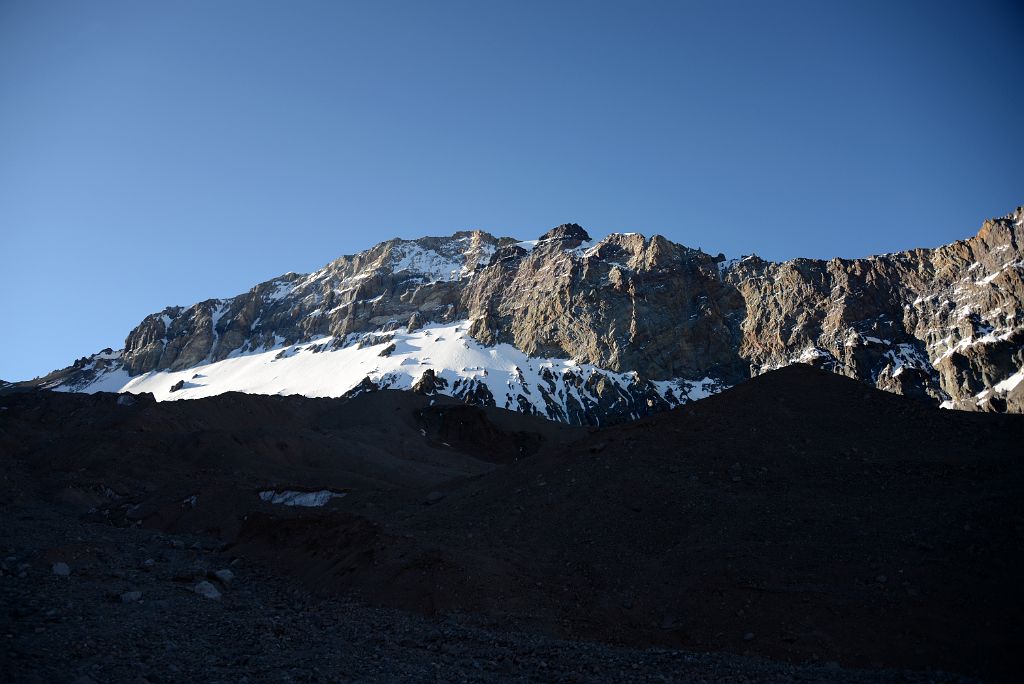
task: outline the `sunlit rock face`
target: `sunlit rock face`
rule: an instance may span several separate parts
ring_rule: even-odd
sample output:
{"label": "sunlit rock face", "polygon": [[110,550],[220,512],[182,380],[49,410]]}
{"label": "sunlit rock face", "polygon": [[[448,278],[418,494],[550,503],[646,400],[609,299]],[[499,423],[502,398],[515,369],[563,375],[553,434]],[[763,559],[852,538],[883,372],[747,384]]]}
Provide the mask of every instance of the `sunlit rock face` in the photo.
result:
{"label": "sunlit rock face", "polygon": [[823,261],[800,259],[778,264],[750,257],[726,269],[724,279],[742,292],[747,308],[740,351],[756,373],[801,359],[896,393],[930,398],[952,408],[1022,412],[1021,369],[1024,365],[1024,321],[1021,317],[1024,265],[1020,242],[1024,232],[1024,208],[1018,208],[1012,215],[986,222],[975,237],[933,249],[920,249],[860,259]]}
{"label": "sunlit rock face", "polygon": [[40,379],[17,384],[73,391],[151,391],[159,398],[191,398],[229,391],[339,396],[383,387],[452,395],[471,403],[494,405],[567,422],[598,424],[627,420],[695,400],[754,375],[792,363],[810,363],[890,391],[958,409],[1024,412],[1024,323],[1021,319],[1024,207],[1009,215],[986,222],[975,237],[944,246],[856,259],[766,261],[755,256],[728,260],[657,237],[617,233],[595,242],[579,224],[562,224],[530,242],[473,231],[441,237],[386,241],[358,254],[339,258],[312,274],[287,273],[234,298],[209,300],[152,314],[128,334],[123,351],[104,350]]}

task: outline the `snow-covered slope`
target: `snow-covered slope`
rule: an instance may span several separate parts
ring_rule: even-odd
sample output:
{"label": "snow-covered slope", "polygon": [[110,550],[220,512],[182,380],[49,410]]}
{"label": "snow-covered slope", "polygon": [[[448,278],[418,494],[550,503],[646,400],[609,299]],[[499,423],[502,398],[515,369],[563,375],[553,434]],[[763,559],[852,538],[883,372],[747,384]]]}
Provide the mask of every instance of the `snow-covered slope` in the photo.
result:
{"label": "snow-covered slope", "polygon": [[[233,391],[261,394],[299,394],[311,397],[337,397],[370,389],[396,389],[438,393],[562,421],[599,424],[603,416],[614,415],[632,419],[646,414],[656,404],[665,409],[722,390],[721,383],[711,378],[644,382],[634,372],[616,373],[566,359],[531,357],[507,343],[485,347],[468,335],[469,320],[446,324],[432,324],[410,332],[404,330],[350,335],[343,342],[327,336],[298,344],[276,346],[268,350],[233,354],[227,358],[178,371],[153,371],[131,378],[122,367],[101,372],[86,391],[152,393],[158,400],[193,399]],[[618,390],[610,403],[605,392],[596,392],[596,383],[609,383]]]}

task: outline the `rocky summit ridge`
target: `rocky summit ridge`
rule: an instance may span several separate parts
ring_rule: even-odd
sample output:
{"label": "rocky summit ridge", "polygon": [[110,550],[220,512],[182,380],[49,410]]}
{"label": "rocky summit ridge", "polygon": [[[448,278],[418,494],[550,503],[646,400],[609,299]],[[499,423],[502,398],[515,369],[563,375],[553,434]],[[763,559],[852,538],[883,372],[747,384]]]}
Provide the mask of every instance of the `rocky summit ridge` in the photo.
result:
{"label": "rocky summit ridge", "polygon": [[958,409],[1024,413],[1024,254],[1023,206],[1005,217],[988,220],[974,237],[942,246],[853,259],[769,261],[753,256],[730,261],[659,237],[620,232],[595,242],[579,224],[562,224],[530,242],[471,230],[450,236],[386,241],[356,255],[343,256],[310,274],[287,273],[237,296],[172,307],[146,317],[126,338],[124,350],[106,349],[44,377],[14,385],[70,391],[152,392],[159,398],[190,398],[228,391],[339,396],[384,388],[446,394],[472,403],[509,408],[566,422],[597,424],[635,418],[699,398],[763,372],[794,363],[808,363],[890,391]]}

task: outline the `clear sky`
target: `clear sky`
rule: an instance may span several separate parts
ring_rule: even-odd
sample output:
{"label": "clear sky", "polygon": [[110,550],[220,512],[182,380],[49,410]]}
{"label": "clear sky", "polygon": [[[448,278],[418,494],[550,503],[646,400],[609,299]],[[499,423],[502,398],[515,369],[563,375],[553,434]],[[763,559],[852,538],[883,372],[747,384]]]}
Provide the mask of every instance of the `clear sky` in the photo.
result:
{"label": "clear sky", "polygon": [[1024,201],[1024,14],[1018,2],[731,2],[389,2],[202,0],[197,2],[0,0],[0,250],[4,275],[0,306],[0,379],[15,380],[41,374],[106,346],[119,348],[131,326],[165,306],[236,294],[285,271],[308,271],[386,238],[442,234],[473,227],[529,240],[558,223],[577,221],[597,237],[616,230],[657,234],[714,253],[756,253],[769,258],[855,256],[947,242],[972,235],[985,217],[1005,214]]}

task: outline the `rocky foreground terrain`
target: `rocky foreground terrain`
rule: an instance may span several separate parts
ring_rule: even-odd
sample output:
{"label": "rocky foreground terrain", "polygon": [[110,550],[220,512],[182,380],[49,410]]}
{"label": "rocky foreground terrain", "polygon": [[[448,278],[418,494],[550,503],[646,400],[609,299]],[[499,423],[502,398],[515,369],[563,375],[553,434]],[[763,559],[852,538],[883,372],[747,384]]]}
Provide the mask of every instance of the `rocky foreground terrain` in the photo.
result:
{"label": "rocky foreground terrain", "polygon": [[[229,391],[338,397],[368,388],[408,389],[426,383],[437,392],[479,405],[500,407],[570,423],[595,425],[626,421],[684,404],[764,372],[797,362],[808,363],[895,393],[958,409],[1020,413],[1024,408],[1024,253],[1024,207],[1004,217],[987,221],[974,237],[948,245],[856,259],[766,261],[755,256],[731,261],[657,237],[614,233],[596,243],[575,223],[558,226],[531,242],[474,231],[448,237],[385,241],[357,255],[341,257],[312,274],[288,273],[236,297],[167,308],[148,317],[127,336],[124,348],[81,358],[69,367],[21,385],[65,390],[150,392],[159,398],[195,398]],[[439,355],[421,343],[439,325],[460,336],[458,344],[479,353],[468,358],[449,346]]]}
{"label": "rocky foreground terrain", "polygon": [[1019,570],[1024,560],[1023,416],[943,411],[803,364],[774,371],[677,410],[602,429],[576,427],[434,395],[374,390],[343,400],[229,394],[183,402],[155,402],[151,396],[21,391],[0,396],[0,621],[0,672],[9,681],[846,681],[1016,681],[1024,638]]}
{"label": "rocky foreground terrain", "polygon": [[505,622],[474,615],[450,614],[431,618],[336,597],[322,597],[240,558],[213,539],[80,522],[43,507],[19,507],[4,512],[16,518],[4,524],[1,590],[3,636],[0,680],[15,682],[399,682],[850,682],[959,682],[971,679],[950,674],[849,670],[834,663],[788,664],[750,656],[685,652],[661,648],[642,649],[572,640],[510,629]]}

